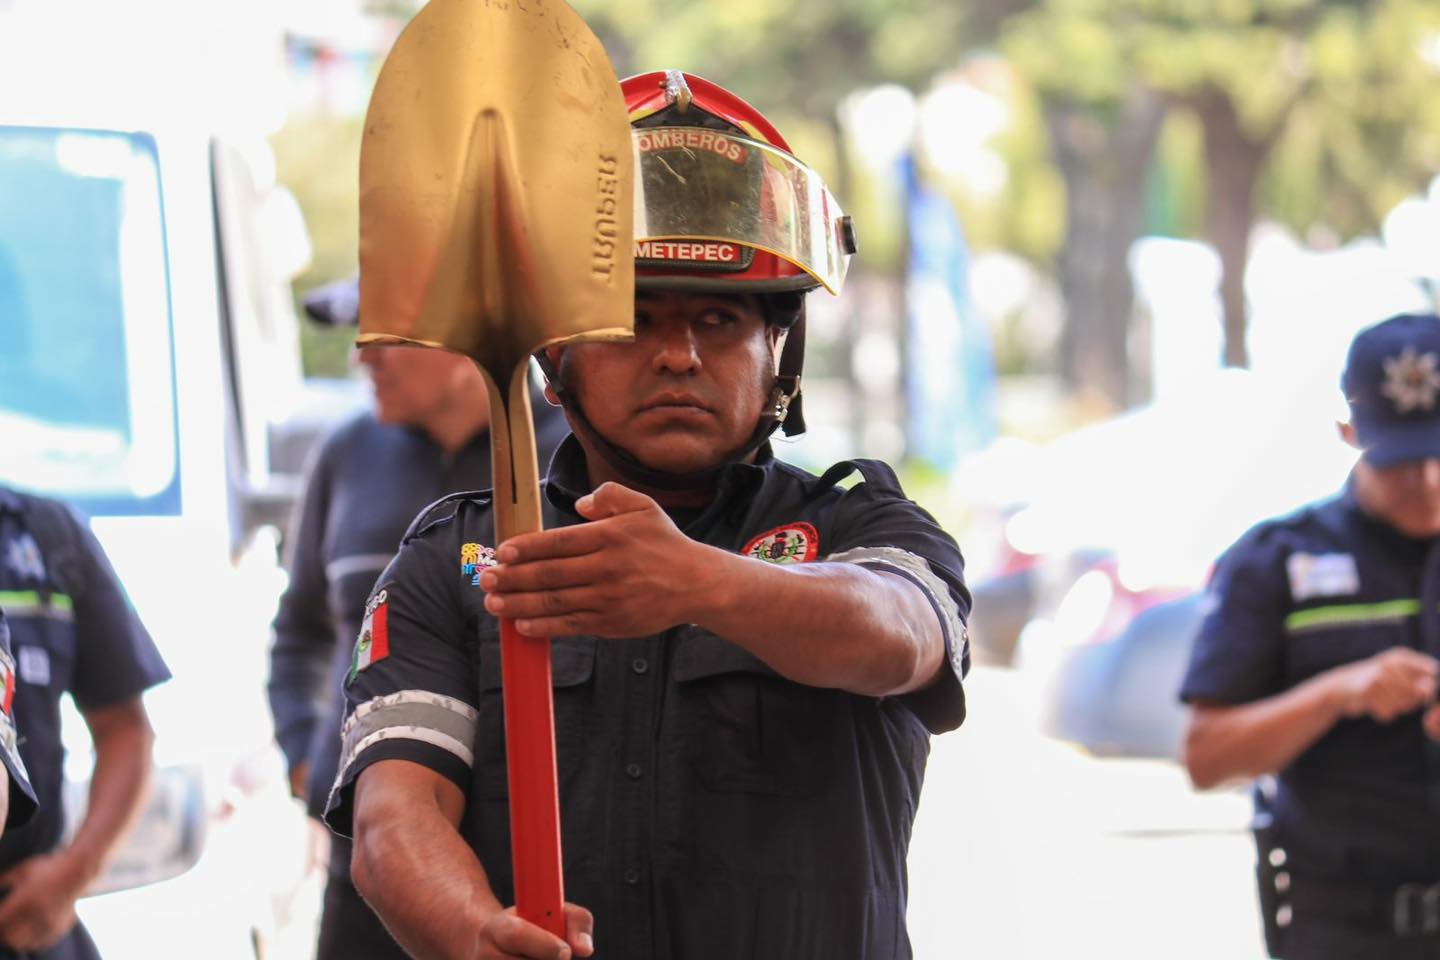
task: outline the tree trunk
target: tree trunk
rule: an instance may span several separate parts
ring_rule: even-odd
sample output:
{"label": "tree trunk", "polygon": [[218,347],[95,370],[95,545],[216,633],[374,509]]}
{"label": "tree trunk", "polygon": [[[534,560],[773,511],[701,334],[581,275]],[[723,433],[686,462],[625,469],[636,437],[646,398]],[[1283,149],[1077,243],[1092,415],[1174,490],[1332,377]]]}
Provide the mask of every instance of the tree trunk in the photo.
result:
{"label": "tree trunk", "polygon": [[1121,103],[1099,107],[1052,96],[1044,105],[1053,154],[1066,184],[1067,233],[1060,257],[1060,278],[1066,313],[1061,339],[1061,373],[1067,387],[1074,393],[1122,410],[1133,398],[1128,349],[1134,294],[1127,257],[1143,226],[1145,180],[1165,110],[1164,98],[1154,91],[1137,87]]}
{"label": "tree trunk", "polygon": [[1207,233],[1222,262],[1220,290],[1223,320],[1223,361],[1226,366],[1247,367],[1249,361],[1246,341],[1247,309],[1244,282],[1249,252],[1250,233],[1255,217],[1254,200],[1256,183],[1273,137],[1255,137],[1244,129],[1231,97],[1220,89],[1208,88],[1188,100],[1202,123],[1208,179],[1206,202]]}

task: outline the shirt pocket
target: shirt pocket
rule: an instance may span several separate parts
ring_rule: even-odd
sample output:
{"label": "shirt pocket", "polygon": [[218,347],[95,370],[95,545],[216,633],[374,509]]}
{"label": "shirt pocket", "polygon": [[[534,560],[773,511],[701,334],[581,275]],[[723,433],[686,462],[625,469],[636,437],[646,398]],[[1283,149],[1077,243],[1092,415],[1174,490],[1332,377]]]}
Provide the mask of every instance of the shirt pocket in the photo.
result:
{"label": "shirt pocket", "polygon": [[823,790],[832,771],[834,731],[840,728],[839,692],[809,687],[789,681],[744,649],[698,627],[684,627],[678,633],[673,662],[674,694],[683,760],[702,786],[715,793],[807,797]]}
{"label": "shirt pocket", "polygon": [[1361,625],[1341,625],[1304,629],[1291,633],[1287,639],[1287,680],[1289,685],[1294,685],[1333,668],[1365,660],[1393,647],[1406,646],[1417,647],[1417,639],[1412,623],[1373,623]]}
{"label": "shirt pocket", "polygon": [[[479,644],[478,723],[474,771],[476,796],[483,799],[508,798],[508,783],[504,728],[502,668],[498,624],[492,621],[481,627]],[[592,637],[567,637],[551,639],[551,675],[557,760],[571,755],[580,748],[585,726],[585,717],[592,695],[597,640]]]}

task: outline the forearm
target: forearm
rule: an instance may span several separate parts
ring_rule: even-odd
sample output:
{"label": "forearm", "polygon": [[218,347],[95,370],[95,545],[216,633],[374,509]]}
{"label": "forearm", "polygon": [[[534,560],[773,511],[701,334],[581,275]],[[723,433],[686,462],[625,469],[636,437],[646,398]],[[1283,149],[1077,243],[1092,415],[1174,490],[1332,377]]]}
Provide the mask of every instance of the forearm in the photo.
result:
{"label": "forearm", "polygon": [[1323,674],[1275,696],[1240,706],[1201,705],[1194,709],[1183,744],[1183,759],[1193,784],[1200,789],[1280,771],[1329,731],[1343,714],[1330,676]]}
{"label": "forearm", "polygon": [[903,578],[847,563],[772,564],[715,550],[705,563],[710,579],[693,592],[697,608],[692,622],[750,651],[785,677],[799,683],[874,696],[898,694],[925,686],[936,675],[944,656],[944,641],[937,615],[921,590]]}
{"label": "forearm", "polygon": [[485,919],[503,908],[493,895],[483,868],[440,807],[429,803],[399,803],[373,798],[357,805],[351,879],[394,938],[417,960],[460,960],[472,956]]}
{"label": "forearm", "polygon": [[96,758],[91,780],[86,813],[71,842],[60,854],[75,879],[78,894],[100,875],[113,852],[138,815],[147,797],[151,782],[153,733],[143,711],[136,703],[134,713],[127,712],[126,722],[112,724],[99,731],[92,729]]}

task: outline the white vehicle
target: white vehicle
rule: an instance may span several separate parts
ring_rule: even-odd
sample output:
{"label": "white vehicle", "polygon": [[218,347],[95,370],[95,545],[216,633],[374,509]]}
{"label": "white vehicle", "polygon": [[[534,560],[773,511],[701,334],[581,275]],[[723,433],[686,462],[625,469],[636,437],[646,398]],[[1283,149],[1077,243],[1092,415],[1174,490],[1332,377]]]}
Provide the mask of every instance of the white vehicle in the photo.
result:
{"label": "white vehicle", "polygon": [[[289,280],[309,252],[293,197],[264,181],[243,149],[189,130],[0,114],[0,482],[66,499],[86,513],[174,677],[145,696],[156,739],[157,778],[149,805],[126,845],[79,912],[108,960],[116,958],[306,956],[320,880],[306,862],[310,826],[288,792],[265,701],[269,624],[282,583],[274,534],[289,510],[287,478],[271,475],[267,450],[284,413],[297,407],[302,385]],[[82,722],[67,716],[70,793],[83,800],[91,757]]]}

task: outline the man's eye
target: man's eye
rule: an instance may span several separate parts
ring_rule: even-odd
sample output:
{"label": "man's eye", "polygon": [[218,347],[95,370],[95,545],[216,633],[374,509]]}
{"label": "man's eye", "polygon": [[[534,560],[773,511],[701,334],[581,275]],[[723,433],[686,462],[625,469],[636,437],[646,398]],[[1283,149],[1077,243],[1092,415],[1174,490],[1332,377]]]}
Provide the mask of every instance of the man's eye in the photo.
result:
{"label": "man's eye", "polygon": [[733,312],[725,310],[707,310],[700,317],[700,322],[708,326],[724,326],[733,324],[739,321],[737,317]]}

